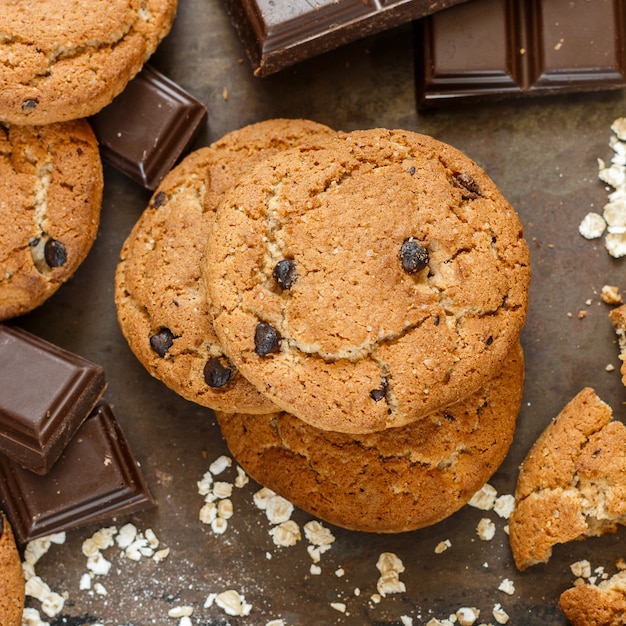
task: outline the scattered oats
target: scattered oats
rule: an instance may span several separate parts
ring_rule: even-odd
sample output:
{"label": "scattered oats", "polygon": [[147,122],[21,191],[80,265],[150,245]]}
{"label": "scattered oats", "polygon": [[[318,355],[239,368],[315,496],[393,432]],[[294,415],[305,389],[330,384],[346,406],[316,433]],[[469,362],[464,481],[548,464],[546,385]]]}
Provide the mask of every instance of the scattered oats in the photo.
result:
{"label": "scattered oats", "polygon": [[267,508],[268,501],[275,496],[276,496],[275,492],[268,488],[263,487],[253,495],[253,502],[259,509],[264,510]]}
{"label": "scattered oats", "polygon": [[178,618],[186,616],[188,617],[193,614],[193,607],[189,606],[177,606],[179,607],[174,607],[168,611],[168,617],[174,618]]}
{"label": "scattered oats", "polygon": [[275,545],[283,547],[294,546],[301,538],[300,527],[292,520],[288,520],[273,527],[269,532],[273,539]]}
{"label": "scattered oats", "polygon": [[128,546],[124,552],[124,555],[131,560],[135,561],[139,561],[143,556],[152,556],[153,550],[147,548],[147,540],[141,535]]}
{"label": "scattered oats", "polygon": [[111,568],[112,564],[99,552],[88,557],[86,566],[88,570],[92,572],[96,575],[107,575]]}
{"label": "scattered oats", "polygon": [[381,602],[382,598],[380,594],[379,594],[376,593],[371,595],[370,599],[373,603],[377,604]]}
{"label": "scattered oats", "polygon": [[212,493],[219,499],[230,498],[232,494],[233,488],[233,484],[228,482],[222,481],[216,481],[213,485]]}
{"label": "scattered oats", "polygon": [[476,492],[470,500],[468,504],[476,508],[483,510],[491,510],[494,506],[497,495],[496,489],[487,482],[480,490]]}
{"label": "scattered oats", "polygon": [[495,535],[496,526],[491,519],[487,518],[482,518],[478,523],[476,531],[480,539],[484,541],[491,541]]}
{"label": "scattered oats", "polygon": [[315,564],[311,564],[310,569],[310,574],[313,575],[320,575],[322,570],[320,566]]}
{"label": "scattered oats", "polygon": [[103,528],[97,531],[92,535],[91,539],[95,545],[99,550],[103,550],[108,548],[114,545],[114,538],[117,533],[117,529],[114,527],[106,527],[108,528]]}
{"label": "scattered oats", "polygon": [[570,565],[570,569],[573,575],[577,577],[588,578],[591,576],[591,566],[589,560],[580,560]]}
{"label": "scattered oats", "polygon": [[608,184],[614,188],[617,189],[623,186],[626,182],[626,168],[618,163],[614,163],[609,166],[602,167],[599,169],[598,176],[600,180]]}
{"label": "scattered oats", "polygon": [[152,529],[149,528],[144,531],[144,535],[148,542],[148,547],[155,549],[159,546],[159,541],[156,535]]}
{"label": "scattered oats", "polygon": [[232,459],[226,455],[222,455],[212,462],[209,468],[210,473],[214,475],[219,475],[228,468],[232,466]]}
{"label": "scattered oats", "polygon": [[402,615],[400,618],[401,621],[403,626],[413,626],[413,620],[410,616]]}
{"label": "scattered oats", "polygon": [[64,599],[60,594],[53,592],[47,584],[38,576],[32,576],[25,584],[25,592],[27,596],[35,598],[41,602],[41,610],[49,617],[53,617],[59,614],[63,608],[64,604]]}
{"label": "scattered oats", "polygon": [[613,232],[618,233],[623,232],[626,228],[626,197],[620,196],[615,196],[608,203],[604,205],[602,216],[606,223],[608,232]]}
{"label": "scattered oats", "polygon": [[281,496],[275,495],[267,501],[265,510],[268,520],[273,524],[279,524],[289,520],[293,512],[293,504]]}
{"label": "scattered oats", "polygon": [[457,619],[460,626],[471,626],[475,623],[478,618],[480,612],[477,608],[463,607],[456,611],[455,615]]}
{"label": "scattered oats", "polygon": [[508,520],[513,511],[515,504],[515,499],[513,495],[509,494],[504,494],[496,499],[494,506],[494,510],[498,515],[500,517]]}
{"label": "scattered oats", "polygon": [[227,520],[221,517],[217,517],[210,523],[212,531],[216,534],[222,534],[226,531],[228,524]]}
{"label": "scattered oats", "polygon": [[626,118],[622,117],[615,119],[610,128],[614,132],[618,139],[622,140],[626,140]]}
{"label": "scattered oats", "polygon": [[605,246],[610,255],[616,258],[620,258],[626,255],[626,233],[608,233],[605,238]]}
{"label": "scattered oats", "polygon": [[606,365],[605,369],[607,372],[611,372],[615,370],[615,366],[612,364],[610,363]]}
{"label": "scattered oats", "polygon": [[599,238],[604,234],[607,225],[605,220],[602,215],[594,212],[588,212],[580,223],[578,228],[580,235],[587,239],[594,239]]}
{"label": "scattered oats", "polygon": [[515,592],[514,583],[509,578],[504,578],[497,589],[509,595],[513,595]]}
{"label": "scattered oats", "polygon": [[[433,618],[425,625],[428,626],[453,626],[453,622],[449,620],[445,619],[443,620],[439,620],[435,618]],[[456,617],[455,620],[456,622]]]}
{"label": "scattered oats", "polygon": [[192,626],[192,622],[189,616],[184,616],[178,621],[178,626]]}
{"label": "scattered oats", "polygon": [[338,611],[338,612],[345,613],[347,608],[345,603],[339,602],[331,602],[330,604],[331,608],[332,608]]}
{"label": "scattered oats", "polygon": [[229,97],[229,95],[227,87],[224,87],[223,89],[222,96],[224,101],[227,101]]}
{"label": "scattered oats", "polygon": [[224,498],[226,499],[220,500],[217,506],[217,515],[224,519],[230,519],[233,515],[233,510],[234,512],[232,501],[228,498]]}
{"label": "scattered oats", "polygon": [[398,593],[403,593],[407,590],[405,584],[399,580],[399,572],[395,571],[388,571],[388,572],[381,574],[377,582],[377,592],[384,598],[387,594]]}
{"label": "scattered oats", "polygon": [[28,608],[24,608],[22,616],[22,626],[50,626],[49,622],[44,622],[36,608]]}
{"label": "scattered oats", "polygon": [[307,539],[313,546],[317,546],[317,551],[318,555],[330,549],[332,544],[336,539],[330,530],[322,525],[319,521],[313,520],[308,522],[304,526],[304,532]]}
{"label": "scattered oats", "polygon": [[94,584],[94,589],[95,593],[99,595],[104,596],[108,595],[108,592],[102,583],[98,582]]}
{"label": "scattered oats", "polygon": [[268,622],[267,622],[265,626],[286,626],[286,625],[283,619],[275,619]]}
{"label": "scattered oats", "polygon": [[87,590],[91,589],[91,577],[88,573],[84,573],[81,577],[80,581],[79,582],[79,589],[82,590]]}
{"label": "scattered oats", "polygon": [[239,466],[237,466],[236,471],[237,471],[237,475],[235,479],[234,484],[237,488],[241,488],[250,482],[248,477],[244,470]]}
{"label": "scattered oats", "polygon": [[361,591],[358,587],[354,589],[354,595],[358,597],[359,596],[361,595]]}
{"label": "scattered oats", "polygon": [[119,548],[124,549],[128,548],[133,542],[136,539],[138,531],[136,527],[133,524],[129,523],[121,527],[116,537],[116,542]]}
{"label": "scattered oats", "polygon": [[585,310],[580,310],[577,315],[578,319],[582,319],[586,317],[587,313],[587,311]]}
{"label": "scattered oats", "polygon": [[210,493],[212,487],[213,481],[213,477],[211,473],[207,471],[203,476],[201,480],[197,482],[198,492],[200,495],[204,496]]}
{"label": "scattered oats", "polygon": [[493,609],[492,613],[495,619],[498,624],[504,624],[508,623],[509,619],[509,615],[503,610],[500,604],[496,604]]}
{"label": "scattered oats", "polygon": [[210,608],[213,604],[214,603],[217,596],[218,595],[214,593],[210,593],[207,597],[203,605],[203,608]]}
{"label": "scattered oats", "polygon": [[249,615],[252,608],[252,605],[246,603],[244,597],[234,590],[228,590],[215,595],[215,603],[227,614],[233,616],[245,616]]}
{"label": "scattered oats", "polygon": [[335,575],[338,577],[342,577],[345,575],[345,571],[344,569],[340,567],[335,571]]}
{"label": "scattered oats", "polygon": [[218,508],[215,502],[206,502],[201,508],[199,514],[199,518],[202,523],[207,524],[211,524],[215,520],[217,516],[217,512]]}
{"label": "scattered oats", "polygon": [[155,552],[152,558],[157,563],[159,563],[169,556],[170,550],[170,548],[163,548],[165,549],[158,550]]}
{"label": "scattered oats", "polygon": [[435,553],[438,554],[442,553],[451,547],[451,543],[449,539],[446,539],[446,540],[439,542],[435,548]]}
{"label": "scattered oats", "polygon": [[382,552],[379,556],[376,566],[380,573],[384,574],[390,572],[395,572],[400,573],[406,571],[403,563],[399,557],[393,553],[389,552]]}

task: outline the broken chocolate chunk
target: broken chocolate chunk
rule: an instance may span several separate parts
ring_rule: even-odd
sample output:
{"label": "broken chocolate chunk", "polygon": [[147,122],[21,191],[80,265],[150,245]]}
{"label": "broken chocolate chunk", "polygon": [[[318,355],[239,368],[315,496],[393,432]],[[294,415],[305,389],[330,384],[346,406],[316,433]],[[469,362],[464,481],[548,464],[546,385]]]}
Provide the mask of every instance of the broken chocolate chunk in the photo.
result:
{"label": "broken chocolate chunk", "polygon": [[64,245],[59,241],[54,239],[50,239],[45,243],[44,250],[44,257],[47,264],[51,268],[63,266],[67,261],[67,253]]}
{"label": "broken chocolate chunk", "polygon": [[157,193],[153,196],[152,202],[152,206],[156,209],[161,207],[165,202],[167,198],[165,192],[161,191]]}
{"label": "broken chocolate chunk", "polygon": [[221,358],[217,357],[211,357],[205,365],[203,372],[205,382],[212,388],[221,388],[227,385],[232,379],[234,375],[233,369],[229,366],[224,365]]}
{"label": "broken chocolate chunk", "polygon": [[381,387],[370,391],[370,397],[376,402],[383,400],[386,396],[388,388],[388,382],[386,378],[383,377]]}
{"label": "broken chocolate chunk", "polygon": [[259,322],[256,328],[254,342],[255,340],[255,352],[260,356],[265,356],[271,353],[278,352],[280,348],[281,335],[273,326],[265,322]]}
{"label": "broken chocolate chunk", "polygon": [[160,357],[164,357],[167,353],[169,349],[173,344],[174,336],[170,329],[166,328],[162,328],[159,332],[150,337],[150,345],[153,351],[157,353]]}
{"label": "broken chocolate chunk", "polygon": [[33,110],[37,107],[38,103],[38,99],[26,99],[22,104],[22,108],[24,111],[28,111]]}
{"label": "broken chocolate chunk", "polygon": [[462,189],[462,197],[465,199],[474,199],[480,196],[480,187],[472,177],[467,174],[459,172],[455,172],[453,175],[453,180],[456,186]]}
{"label": "broken chocolate chunk", "polygon": [[410,237],[403,242],[400,255],[403,268],[405,272],[412,274],[424,269],[428,265],[429,259],[429,255],[428,250],[413,237]]}
{"label": "broken chocolate chunk", "polygon": [[283,289],[290,289],[297,278],[296,267],[295,261],[292,259],[283,259],[277,263],[273,270],[272,275],[277,284]]}

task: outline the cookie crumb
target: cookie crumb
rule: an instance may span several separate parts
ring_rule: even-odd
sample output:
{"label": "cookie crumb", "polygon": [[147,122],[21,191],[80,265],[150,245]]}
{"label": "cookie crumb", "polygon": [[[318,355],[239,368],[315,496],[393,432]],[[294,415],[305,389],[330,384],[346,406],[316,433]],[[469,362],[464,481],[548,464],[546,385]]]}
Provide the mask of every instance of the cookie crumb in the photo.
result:
{"label": "cookie crumb", "polygon": [[603,302],[607,304],[614,305],[618,305],[624,303],[618,287],[613,285],[604,285],[602,288],[600,297]]}
{"label": "cookie crumb", "polygon": [[513,595],[515,593],[515,589],[513,581],[507,578],[503,579],[498,587],[498,590],[503,592],[509,595]]}
{"label": "cookie crumb", "polygon": [[435,548],[435,553],[438,554],[442,553],[452,546],[450,540],[446,539],[446,540],[439,542]]}

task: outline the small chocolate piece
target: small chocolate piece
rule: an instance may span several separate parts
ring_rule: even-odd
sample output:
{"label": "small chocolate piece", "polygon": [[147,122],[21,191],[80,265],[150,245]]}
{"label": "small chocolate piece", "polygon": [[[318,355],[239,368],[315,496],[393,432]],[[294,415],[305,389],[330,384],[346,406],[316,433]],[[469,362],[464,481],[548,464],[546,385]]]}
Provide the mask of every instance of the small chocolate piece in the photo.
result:
{"label": "small chocolate piece", "polygon": [[244,45],[256,76],[264,76],[352,41],[425,16],[466,0],[386,0],[379,2],[356,0],[294,0],[278,2],[274,0],[226,0],[226,6],[232,22]]}
{"label": "small chocolate piece", "polygon": [[222,359],[215,357],[211,357],[205,365],[203,373],[205,382],[212,388],[218,389],[224,387],[232,380],[234,373],[232,368],[223,364]]}
{"label": "small chocolate piece", "polygon": [[39,477],[0,455],[0,492],[7,513],[19,542],[23,544],[33,539],[143,509],[156,504],[110,406],[104,402],[93,410],[47,475]]}
{"label": "small chocolate piece", "polygon": [[167,353],[169,349],[173,344],[174,336],[169,328],[162,328],[159,332],[151,336],[149,340],[152,350],[157,353],[160,357],[164,357]]}
{"label": "small chocolate piece", "polygon": [[265,356],[268,354],[278,352],[280,348],[281,335],[273,326],[265,322],[258,322],[255,332],[255,352],[260,356]]}
{"label": "small chocolate piece", "polygon": [[472,177],[467,174],[459,172],[455,172],[453,175],[453,179],[456,186],[464,190],[463,191],[462,195],[464,199],[474,199],[480,196],[480,187]]}
{"label": "small chocolate piece", "polygon": [[100,398],[106,386],[104,371],[102,367],[16,327],[0,324],[0,443],[0,452],[33,472],[43,474],[49,471],[67,444]]}
{"label": "small chocolate piece", "polygon": [[402,266],[405,272],[410,273],[410,274],[419,272],[427,266],[429,261],[429,254],[427,249],[415,239],[410,237],[402,243],[400,255]]}
{"label": "small chocolate piece", "polygon": [[64,246],[60,241],[54,239],[50,239],[45,243],[44,250],[44,258],[49,267],[53,268],[63,266],[67,260],[67,252]]}
{"label": "small chocolate piece", "polygon": [[381,387],[377,389],[373,389],[370,393],[370,397],[376,402],[378,402],[385,399],[388,388],[388,382],[386,378],[382,379]]}
{"label": "small chocolate piece", "polygon": [[294,283],[297,277],[295,260],[291,259],[284,259],[279,261],[274,268],[272,275],[277,284],[283,289],[290,289]]}
{"label": "small chocolate piece", "polygon": [[148,64],[142,70],[110,104],[90,119],[94,131],[99,142],[103,159],[146,188],[154,190],[166,174],[189,147],[208,117],[206,106]]}
{"label": "small chocolate piece", "polygon": [[474,0],[420,20],[417,30],[416,90],[419,108],[449,103],[515,95],[540,95],[600,90],[626,86],[626,21],[623,0]]}

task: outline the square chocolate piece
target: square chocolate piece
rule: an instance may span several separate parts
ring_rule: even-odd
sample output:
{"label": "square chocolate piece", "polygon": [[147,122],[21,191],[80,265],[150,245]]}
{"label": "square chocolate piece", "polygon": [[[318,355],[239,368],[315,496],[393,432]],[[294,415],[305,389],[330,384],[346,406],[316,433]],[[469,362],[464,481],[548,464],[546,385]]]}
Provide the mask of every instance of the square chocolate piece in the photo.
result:
{"label": "square chocolate piece", "polygon": [[41,476],[24,469],[7,458],[0,456],[0,492],[5,510],[19,542],[23,544],[33,539],[124,514],[128,514],[156,504],[110,406],[102,402],[88,417],[48,474]]}
{"label": "square chocolate piece", "polygon": [[0,324],[0,442],[0,452],[34,473],[43,474],[49,471],[65,447],[99,400],[106,386],[105,376],[103,368],[83,358],[16,327]]}
{"label": "square chocolate piece", "polygon": [[148,189],[154,190],[177,161],[188,149],[208,117],[206,106],[168,78],[149,65],[145,65],[142,70],[110,104],[89,120],[99,142],[102,158],[132,179]]}

